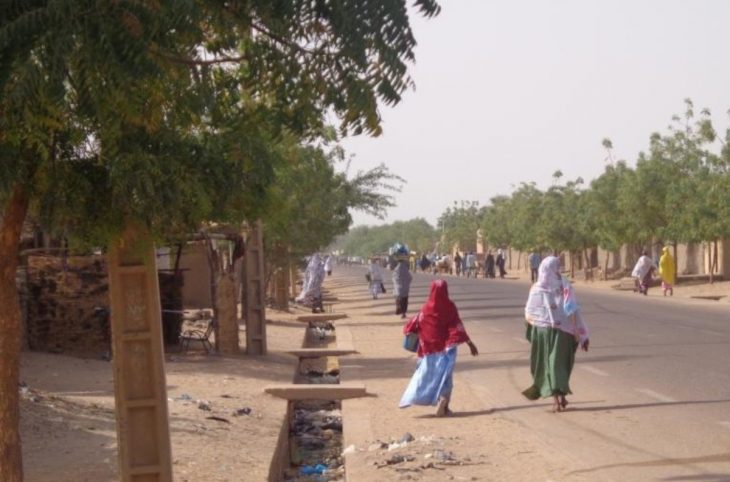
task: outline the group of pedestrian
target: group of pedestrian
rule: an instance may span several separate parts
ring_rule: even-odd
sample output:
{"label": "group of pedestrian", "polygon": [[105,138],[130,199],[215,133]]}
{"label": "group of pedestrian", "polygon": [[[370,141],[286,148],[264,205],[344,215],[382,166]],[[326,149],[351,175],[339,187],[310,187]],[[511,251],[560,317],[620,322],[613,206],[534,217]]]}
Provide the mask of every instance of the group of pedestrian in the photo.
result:
{"label": "group of pedestrian", "polygon": [[[530,366],[533,384],[521,393],[530,400],[553,398],[553,412],[563,412],[568,406],[567,395],[571,394],[570,379],[577,350],[588,351],[590,343],[588,329],[583,319],[573,286],[562,273],[559,259],[554,256],[542,257],[535,249],[528,257],[532,283],[525,307],[526,338],[531,343]],[[444,279],[432,280],[428,298],[417,314],[406,323],[403,329],[404,335],[416,335],[418,342],[415,350],[418,356],[416,369],[400,401],[400,408],[416,405],[437,405],[437,417],[452,414],[449,405],[453,388],[453,373],[458,345],[464,343],[468,345],[473,356],[478,355],[478,349],[468,336],[455,305],[449,297],[447,283]],[[393,291],[396,306],[395,313],[402,318],[407,318],[409,292],[412,279],[408,258],[400,257],[393,271]],[[645,251],[636,263],[632,275],[636,280],[636,290],[646,295],[657,267]],[[676,272],[674,259],[665,246],[658,265],[664,295],[672,295]],[[373,257],[367,275],[373,300],[385,291],[381,265]],[[485,276],[495,278],[495,266],[503,279],[506,256],[500,248],[495,259],[490,250],[485,258]],[[472,252],[462,256],[457,252],[454,258],[456,274],[469,277],[471,268],[470,257],[476,267],[476,258]],[[431,262],[424,253],[419,262],[421,269],[427,269]]]}
{"label": "group of pedestrian", "polygon": [[484,274],[485,278],[492,279],[496,278],[495,267],[498,269],[500,279],[503,279],[507,273],[505,269],[506,261],[506,256],[503,250],[501,248],[497,250],[496,259],[491,250],[488,250],[485,259]]}
{"label": "group of pedestrian", "polygon": [[662,254],[659,260],[658,267],[645,249],[633,268],[631,275],[634,279],[635,286],[634,291],[648,296],[648,291],[653,281],[655,273],[658,271],[661,282],[662,291],[664,296],[673,296],[673,288],[676,278],[676,266],[674,258],[669,251],[669,247],[665,246],[662,250]]}
{"label": "group of pedestrian", "polygon": [[472,251],[464,254],[463,258],[458,251],[457,251],[453,259],[454,267],[454,271],[457,277],[463,275],[469,278],[472,277],[477,278],[477,259],[476,254]]}
{"label": "group of pedestrian", "polygon": [[[572,394],[569,383],[577,349],[588,351],[589,345],[588,329],[583,320],[573,287],[566,277],[562,276],[559,259],[554,256],[549,256],[539,262],[535,279],[529,293],[525,308],[526,336],[531,345],[530,363],[533,384],[521,393],[528,399],[553,398],[553,411],[561,413],[568,406],[567,395]],[[412,405],[428,405],[437,406],[436,416],[445,416],[451,414],[449,405],[453,388],[453,375],[458,345],[464,343],[468,345],[473,356],[478,355],[478,349],[468,336],[455,305],[449,297],[447,283],[443,278],[431,282],[429,297],[418,313],[407,322],[403,329],[404,335],[417,335],[418,343],[416,350],[418,357],[417,367],[398,405],[402,408]]]}

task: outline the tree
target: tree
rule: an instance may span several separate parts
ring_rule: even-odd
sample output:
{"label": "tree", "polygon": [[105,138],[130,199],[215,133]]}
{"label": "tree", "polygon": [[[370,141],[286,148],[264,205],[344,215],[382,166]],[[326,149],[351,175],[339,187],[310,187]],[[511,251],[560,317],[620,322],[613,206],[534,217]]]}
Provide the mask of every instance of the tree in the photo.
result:
{"label": "tree", "polygon": [[480,228],[480,216],[479,203],[475,201],[462,201],[458,203],[455,201],[452,206],[447,208],[438,219],[437,224],[442,229],[442,239],[443,245],[440,251],[448,253],[455,247],[463,251],[475,251],[476,247],[477,230]]}
{"label": "tree", "polygon": [[593,241],[607,252],[604,265],[604,276],[607,276],[610,253],[618,251],[623,244],[630,241],[627,232],[627,225],[631,213],[623,211],[619,198],[622,187],[627,184],[632,172],[622,160],[614,164],[607,165],[603,174],[591,182],[588,192],[585,205],[586,213],[593,221]]}
{"label": "tree", "polygon": [[522,183],[512,194],[511,198],[512,212],[510,219],[510,231],[512,238],[510,245],[521,252],[526,252],[535,249],[542,249],[545,245],[541,235],[540,224],[543,210],[544,194],[536,187],[534,183]]}
{"label": "tree", "polygon": [[380,226],[358,226],[352,229],[345,235],[336,241],[332,248],[340,250],[347,254],[366,257],[376,253],[384,253],[398,241],[408,246],[410,250],[419,253],[425,253],[433,250],[438,239],[436,231],[427,221],[421,218],[416,218],[408,221],[397,221],[393,223]]}
{"label": "tree", "polygon": [[489,245],[500,247],[505,247],[509,245],[512,238],[511,227],[512,229],[513,204],[511,198],[507,196],[497,196],[490,199],[490,204],[482,211],[481,220],[481,226]]}
{"label": "tree", "polygon": [[[21,226],[29,210],[39,213],[50,227],[88,242],[104,244],[117,237],[127,223],[138,223],[160,238],[188,232],[202,221],[234,222],[257,216],[273,173],[271,162],[277,141],[286,129],[301,136],[316,136],[329,109],[341,117],[341,132],[380,133],[379,102],[394,104],[412,83],[407,71],[415,45],[404,1],[366,0],[354,3],[329,2],[263,1],[230,4],[208,1],[178,3],[74,0],[59,2],[5,2],[0,7],[0,190],[5,214],[0,232],[0,299],[6,303],[0,321],[2,331],[0,377],[0,479],[12,482],[22,479],[18,425],[17,391],[20,324],[14,281]],[[428,17],[440,10],[434,0],[417,0],[416,7]]]}
{"label": "tree", "polygon": [[262,215],[266,221],[265,230],[265,243],[272,256],[266,259],[272,267],[285,267],[290,260],[297,260],[332,243],[338,235],[345,234],[352,223],[351,210],[358,210],[382,216],[386,209],[394,205],[393,197],[388,193],[397,189],[402,179],[391,173],[383,164],[365,172],[360,171],[350,178],[348,170],[338,172],[336,166],[344,160],[344,152],[339,146],[326,150],[321,146],[293,146],[289,149],[284,163],[275,167],[275,179],[267,193],[267,204]]}

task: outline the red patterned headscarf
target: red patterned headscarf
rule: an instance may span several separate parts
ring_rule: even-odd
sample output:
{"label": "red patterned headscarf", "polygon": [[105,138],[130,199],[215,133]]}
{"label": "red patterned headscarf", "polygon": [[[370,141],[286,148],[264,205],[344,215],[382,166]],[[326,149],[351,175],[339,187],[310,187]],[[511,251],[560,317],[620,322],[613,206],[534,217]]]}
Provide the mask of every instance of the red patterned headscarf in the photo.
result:
{"label": "red patterned headscarf", "polygon": [[410,320],[404,328],[405,333],[417,331],[419,335],[419,344],[418,355],[422,356],[443,351],[448,347],[469,341],[469,339],[455,305],[449,298],[446,280],[437,279],[432,282],[428,299],[421,309],[420,313]]}

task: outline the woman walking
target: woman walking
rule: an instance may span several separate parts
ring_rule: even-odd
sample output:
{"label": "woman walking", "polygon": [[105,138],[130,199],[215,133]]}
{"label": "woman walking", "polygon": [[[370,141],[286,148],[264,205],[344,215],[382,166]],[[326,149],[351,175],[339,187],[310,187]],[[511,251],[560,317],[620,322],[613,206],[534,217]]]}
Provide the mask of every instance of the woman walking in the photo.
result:
{"label": "woman walking", "polygon": [[392,278],[393,282],[393,290],[395,298],[396,309],[395,314],[400,316],[405,319],[408,307],[408,301],[410,286],[412,278],[409,268],[407,259],[401,258],[393,272]]}
{"label": "woman walking", "polygon": [[506,274],[505,267],[506,257],[502,249],[498,249],[498,251],[496,259],[496,264],[499,270],[499,275],[502,280]]}
{"label": "woman walking", "polygon": [[662,251],[659,263],[659,274],[662,280],[662,290],[665,297],[669,291],[670,296],[673,296],[673,285],[675,284],[676,272],[676,265],[673,256],[669,253],[669,248],[665,246]]}
{"label": "woman walking", "polygon": [[478,354],[477,348],[467,334],[454,303],[449,298],[446,280],[432,280],[429,297],[418,314],[409,321],[404,328],[404,334],[417,333],[419,342],[417,353],[419,358],[415,371],[403,395],[399,405],[402,409],[411,405],[438,405],[436,416],[451,415],[449,407],[453,385],[453,374],[458,344],[467,343],[473,356]]}
{"label": "woman walking", "polygon": [[302,290],[295,299],[296,302],[302,303],[311,307],[312,313],[323,312],[323,307],[321,291],[322,284],[325,276],[324,267],[320,257],[318,253],[314,253],[310,258],[305,274]]}
{"label": "woman walking", "polygon": [[533,384],[521,393],[531,400],[553,397],[553,412],[563,412],[568,404],[566,396],[571,393],[569,382],[575,359],[575,353],[579,345],[584,351],[588,351],[589,341],[587,328],[582,319],[574,291],[567,278],[561,276],[559,259],[551,255],[542,261],[539,268],[538,280],[531,288],[525,308],[525,316],[527,323],[526,337],[531,343],[531,352],[530,361]]}
{"label": "woman walking", "polygon": [[491,250],[488,250],[485,260],[485,278],[495,279],[495,261],[494,256],[491,252]]}
{"label": "woman walking", "polygon": [[384,289],[382,271],[382,269],[379,264],[379,260],[376,257],[372,258],[368,269],[368,273],[370,282],[369,288],[373,299],[377,299],[379,295]]}
{"label": "woman walking", "polygon": [[647,251],[643,251],[641,256],[632,271],[632,275],[635,279],[636,290],[641,294],[648,295],[648,290],[651,284],[651,283],[655,269],[654,262],[648,255]]}

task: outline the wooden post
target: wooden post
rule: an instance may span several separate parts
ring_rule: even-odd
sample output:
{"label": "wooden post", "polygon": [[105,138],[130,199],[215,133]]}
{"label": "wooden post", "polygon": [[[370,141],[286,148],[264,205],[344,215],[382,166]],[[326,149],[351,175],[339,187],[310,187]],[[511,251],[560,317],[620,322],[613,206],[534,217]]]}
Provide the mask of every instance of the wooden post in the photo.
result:
{"label": "wooden post", "polygon": [[263,248],[262,225],[261,221],[256,221],[251,230],[246,244],[245,267],[245,310],[247,354],[252,355],[265,355],[267,351],[265,311],[265,271],[263,257]]}
{"label": "wooden post", "polygon": [[277,307],[282,310],[288,311],[289,307],[289,288],[290,282],[289,278],[290,272],[288,266],[285,268],[279,268],[275,276],[275,296]]}
{"label": "wooden post", "polygon": [[237,312],[236,293],[235,279],[233,273],[220,273],[217,285],[216,294],[217,298],[216,302],[219,340],[218,346],[221,353],[227,355],[235,355],[239,354],[239,328]]}
{"label": "wooden post", "polygon": [[109,277],[117,433],[120,480],[124,482],[172,482],[171,452],[164,364],[164,353],[161,329],[161,312],[155,252],[152,239],[143,231],[128,227],[121,239],[109,248]]}

